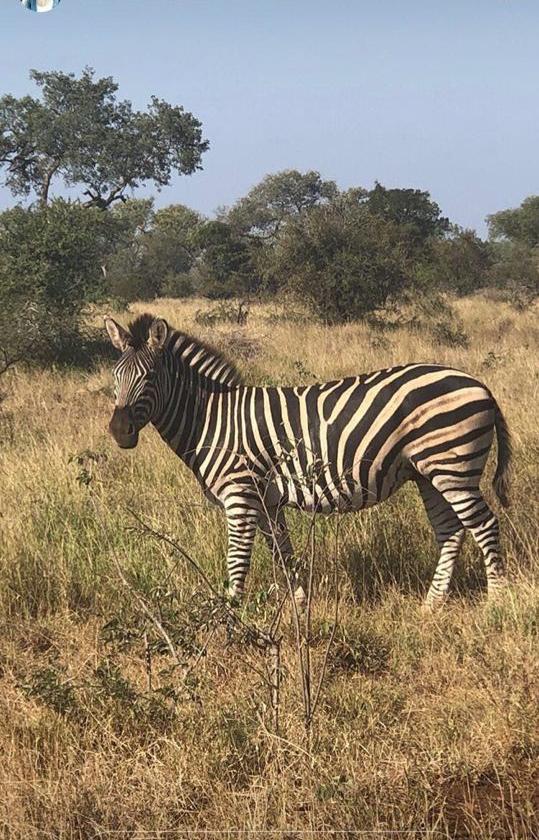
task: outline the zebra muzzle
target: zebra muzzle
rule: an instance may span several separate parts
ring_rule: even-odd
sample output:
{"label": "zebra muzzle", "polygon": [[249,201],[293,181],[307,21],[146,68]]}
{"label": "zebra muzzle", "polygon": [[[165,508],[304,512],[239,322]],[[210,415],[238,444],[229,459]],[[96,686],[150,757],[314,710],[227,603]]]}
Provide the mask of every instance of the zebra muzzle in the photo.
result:
{"label": "zebra muzzle", "polygon": [[125,407],[120,408],[116,407],[113,413],[109,426],[109,431],[119,446],[126,449],[134,448],[138,442],[138,430],[136,429],[130,409]]}

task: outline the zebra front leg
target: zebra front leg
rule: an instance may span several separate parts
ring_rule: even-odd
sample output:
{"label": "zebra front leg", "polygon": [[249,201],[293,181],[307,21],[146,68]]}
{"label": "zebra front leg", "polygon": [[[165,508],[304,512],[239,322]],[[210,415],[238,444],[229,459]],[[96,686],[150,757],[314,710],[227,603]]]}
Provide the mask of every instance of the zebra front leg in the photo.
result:
{"label": "zebra front leg", "polygon": [[241,511],[235,508],[231,511],[227,510],[228,546],[227,560],[228,574],[228,593],[232,599],[240,601],[243,595],[246,575],[249,569],[254,540],[258,523],[258,511],[249,509]]}
{"label": "zebra front leg", "polygon": [[285,572],[289,576],[295,602],[298,609],[303,612],[306,606],[306,581],[294,557],[294,553],[283,509],[279,508],[269,511],[260,514],[259,526],[271,552],[274,562],[283,567]]}

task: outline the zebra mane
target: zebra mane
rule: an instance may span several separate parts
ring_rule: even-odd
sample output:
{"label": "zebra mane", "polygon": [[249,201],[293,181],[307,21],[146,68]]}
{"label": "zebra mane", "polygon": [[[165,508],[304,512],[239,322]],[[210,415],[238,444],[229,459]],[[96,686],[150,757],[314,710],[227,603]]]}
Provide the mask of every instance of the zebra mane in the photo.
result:
{"label": "zebra mane", "polygon": [[[204,341],[189,334],[175,329],[169,325],[169,331],[166,343],[166,347],[173,355],[177,356],[186,364],[195,369],[200,376],[230,386],[241,384],[243,380],[241,375],[233,363],[228,360],[224,354]],[[143,313],[128,325],[130,336],[129,344],[137,350],[146,344],[149,336],[149,330],[155,316],[150,313]]]}
{"label": "zebra mane", "polygon": [[137,350],[139,349],[147,343],[149,336],[149,330],[151,325],[154,320],[155,316],[149,313],[143,313],[135,318],[133,321],[128,324],[128,329],[130,336],[128,342],[130,346]]}

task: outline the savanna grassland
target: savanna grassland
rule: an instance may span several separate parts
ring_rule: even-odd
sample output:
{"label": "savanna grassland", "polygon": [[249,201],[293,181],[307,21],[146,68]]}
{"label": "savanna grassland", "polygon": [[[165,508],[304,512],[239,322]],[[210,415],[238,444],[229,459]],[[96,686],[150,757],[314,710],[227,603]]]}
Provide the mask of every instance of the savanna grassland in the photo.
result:
{"label": "savanna grassland", "polygon": [[[173,536],[219,588],[225,579],[225,518],[205,501],[194,479],[149,428],[133,452],[120,451],[106,432],[112,404],[110,363],[100,363],[89,372],[60,369],[43,373],[16,367],[2,377],[0,415],[0,828],[5,838],[189,837],[196,831],[222,837],[315,837],[325,830],[352,837],[400,831],[411,837],[531,839],[539,834],[539,497],[539,330],[537,310],[519,311],[477,296],[454,303],[469,343],[422,326],[385,330],[360,323],[331,328],[284,316],[276,307],[254,306],[244,327],[228,323],[202,326],[194,314],[208,303],[167,300],[131,305],[131,313],[150,310],[215,344],[237,362],[249,383],[308,383],[409,361],[446,362],[477,375],[491,388],[506,415],[514,440],[513,506],[499,517],[512,587],[498,603],[484,602],[485,577],[478,549],[467,539],[447,607],[431,614],[420,608],[435,566],[435,544],[416,490],[410,486],[382,505],[364,513],[317,521],[312,547],[309,516],[289,514],[294,541],[315,553],[311,643],[314,682],[321,672],[335,617],[335,578],[339,595],[338,618],[310,737],[306,739],[293,621],[287,606],[282,623],[282,674],[279,732],[275,730],[264,681],[264,655],[222,626],[204,622],[203,585],[188,563],[160,541],[142,536],[133,515]],[[247,601],[240,615],[264,627],[272,608],[273,572],[267,547],[257,539]],[[172,642],[191,670],[184,684],[147,611],[175,632]],[[487,496],[496,455],[492,453],[485,485]]]}

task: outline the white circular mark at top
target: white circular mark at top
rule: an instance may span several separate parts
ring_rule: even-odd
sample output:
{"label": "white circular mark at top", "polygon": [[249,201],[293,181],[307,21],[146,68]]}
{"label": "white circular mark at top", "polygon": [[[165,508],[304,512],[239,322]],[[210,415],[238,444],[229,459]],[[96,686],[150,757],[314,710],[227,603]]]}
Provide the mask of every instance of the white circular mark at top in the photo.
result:
{"label": "white circular mark at top", "polygon": [[20,0],[22,6],[30,11],[41,13],[50,11],[54,8],[59,4],[60,0]]}

